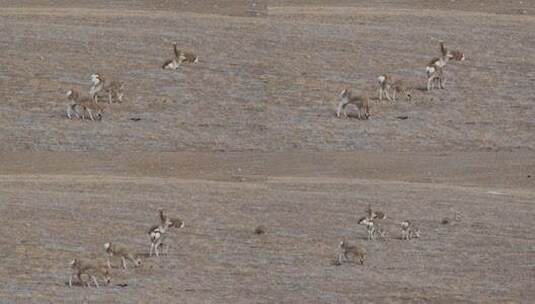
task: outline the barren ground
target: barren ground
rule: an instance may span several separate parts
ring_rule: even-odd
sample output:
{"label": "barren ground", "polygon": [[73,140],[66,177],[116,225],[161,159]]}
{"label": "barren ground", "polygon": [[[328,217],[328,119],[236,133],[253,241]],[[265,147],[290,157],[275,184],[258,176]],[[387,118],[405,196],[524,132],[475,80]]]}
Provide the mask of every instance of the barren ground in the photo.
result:
{"label": "barren ground", "polygon": [[[213,7],[166,10],[165,1],[147,2],[99,1],[92,7],[80,1],[8,1],[0,1],[0,223],[0,303],[511,303],[527,303],[535,297],[535,205],[535,110],[532,87],[535,83],[535,12],[528,2],[488,0],[485,5],[448,1],[326,1],[274,0],[266,18],[239,17],[242,13],[233,10],[213,15]],[[114,267],[112,285],[99,289],[67,288],[68,262],[75,257],[104,258],[102,244],[110,240],[127,244],[143,256],[149,248],[147,229],[156,222],[158,206],[185,220],[186,227],[171,234],[169,256],[145,259],[142,268],[124,271]],[[375,78],[385,71],[406,79],[416,88],[414,102],[372,102],[372,118],[368,121],[335,119],[335,96],[345,87],[374,93]],[[127,83],[126,103],[110,105],[101,123],[65,119],[65,92],[72,87],[87,90],[91,73],[98,72]],[[432,36],[466,52],[468,60],[447,66],[447,90],[423,92],[425,63],[439,51]],[[366,241],[366,230],[355,223],[369,203],[386,212],[387,241]],[[160,64],[171,55],[171,41],[200,54],[200,64],[184,66],[175,73],[161,71]],[[331,265],[342,237],[365,248],[369,256],[365,264]],[[400,241],[399,220],[414,220],[422,230],[421,239]],[[441,218],[452,215],[457,210],[465,215],[458,225],[440,225]],[[259,236],[252,232],[259,223],[267,226],[267,233]]]}

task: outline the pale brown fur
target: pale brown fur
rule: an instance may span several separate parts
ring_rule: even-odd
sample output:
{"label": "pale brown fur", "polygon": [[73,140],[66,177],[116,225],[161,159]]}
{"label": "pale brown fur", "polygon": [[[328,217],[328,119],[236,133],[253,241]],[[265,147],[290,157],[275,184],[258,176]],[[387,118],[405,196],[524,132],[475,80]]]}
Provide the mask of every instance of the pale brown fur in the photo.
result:
{"label": "pale brown fur", "polygon": [[127,269],[126,259],[127,259],[133,263],[135,267],[139,267],[141,264],[141,259],[135,258],[135,254],[129,250],[129,249],[122,245],[109,242],[104,244],[105,251],[108,254],[107,265],[111,270],[111,265],[110,258],[114,256],[121,258],[122,262],[123,269]]}
{"label": "pale brown fur", "polygon": [[433,60],[426,66],[427,80],[427,90],[429,91],[433,89],[438,82],[438,87],[443,89],[444,87],[443,67],[442,67],[437,63],[441,61],[440,60],[439,58],[433,58]]}
{"label": "pale brown fur", "polygon": [[405,83],[405,81],[401,80],[396,80],[396,81],[392,83],[391,88],[392,86],[392,97],[393,101],[396,101],[396,94],[403,95],[406,97],[407,101],[411,101],[412,97],[412,88]]}
{"label": "pale brown fur", "polygon": [[[87,112],[91,120],[94,120],[93,113],[95,113],[97,117],[101,121],[104,110],[103,107],[93,102],[93,100],[88,96],[82,96],[79,91],[75,90],[76,89],[71,89],[67,94],[68,100],[75,102],[70,105],[67,110],[67,115],[69,119],[72,119],[73,112],[77,117],[81,116],[82,119],[85,119],[85,113]],[[77,107],[78,108],[82,111],[78,111]]]}
{"label": "pale brown fur", "polygon": [[368,206],[366,210],[368,220],[369,218],[369,220],[380,219],[378,220],[386,219],[386,215],[384,212],[375,210],[372,209],[371,204],[368,204]]}
{"label": "pale brown fur", "polygon": [[379,88],[379,99],[381,102],[384,94],[388,100],[392,101],[392,99],[389,94],[389,92],[391,89],[392,79],[390,75],[386,74],[381,74],[377,79],[378,84]]}
{"label": "pale brown fur", "polygon": [[197,63],[198,61],[198,57],[195,53],[179,50],[177,47],[177,43],[173,43],[175,58],[175,59],[179,64],[183,62],[190,63]]}
{"label": "pale brown fur", "polygon": [[355,245],[349,245],[344,239],[342,242],[341,240],[339,247],[338,264],[342,264],[343,261],[348,261],[349,259],[348,255],[352,255],[354,258],[358,258],[361,265],[364,264],[365,258],[366,260],[366,255],[365,251],[361,248]]}
{"label": "pale brown fur", "polygon": [[402,235],[402,239],[405,240],[409,240],[412,238],[419,238],[420,236],[420,231],[418,227],[413,223],[409,221],[404,221],[402,222],[401,223]]}
{"label": "pale brown fur", "polygon": [[91,96],[95,102],[98,102],[98,98],[100,94],[105,94],[108,98],[108,103],[111,104],[114,100],[120,103],[122,102],[123,95],[124,95],[123,91],[124,83],[117,81],[112,81],[108,83],[102,75],[98,73],[91,75],[91,79],[93,84],[90,90]]}
{"label": "pale brown fur", "polygon": [[[111,278],[110,273],[106,267],[99,264],[95,262],[83,259],[75,259],[71,261],[70,266],[72,270],[69,280],[69,286],[72,287],[72,280],[75,275],[77,277],[81,285],[85,285],[81,275],[86,274],[94,284],[98,289],[99,285],[97,280],[97,276],[103,278],[107,285],[111,282]],[[87,287],[90,287],[90,281],[87,282]]]}
{"label": "pale brown fur", "polygon": [[370,117],[369,102],[369,98],[367,94],[359,95],[353,95],[349,89],[344,89],[340,94],[341,99],[338,106],[337,111],[337,117],[339,117],[343,109],[344,118],[348,118],[346,108],[349,105],[357,106],[358,110],[358,119],[363,119],[361,118],[367,119]]}

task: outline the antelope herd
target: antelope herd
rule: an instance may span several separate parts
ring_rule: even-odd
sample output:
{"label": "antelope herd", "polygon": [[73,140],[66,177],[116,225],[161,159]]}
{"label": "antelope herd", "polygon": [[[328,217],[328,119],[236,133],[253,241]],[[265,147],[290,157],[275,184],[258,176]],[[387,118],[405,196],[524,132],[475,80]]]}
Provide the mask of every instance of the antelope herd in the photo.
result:
{"label": "antelope herd", "polygon": [[[96,260],[92,260],[76,258],[72,260],[70,264],[72,272],[69,279],[69,286],[72,287],[73,283],[73,277],[76,276],[80,285],[90,287],[92,281],[97,288],[100,286],[98,282],[97,277],[101,279],[108,285],[111,281],[111,274],[110,270],[112,269],[111,258],[116,257],[121,259],[122,269],[127,270],[127,260],[131,262],[136,267],[140,267],[142,263],[140,255],[124,245],[113,242],[108,242],[104,244],[104,250],[108,257],[105,265]],[[159,224],[151,227],[148,232],[151,244],[148,256],[152,257],[154,252],[158,257],[161,248],[167,245],[167,249],[162,252],[167,255],[169,245],[164,243],[168,233],[168,228],[174,228],[179,229],[184,227],[184,222],[178,218],[170,218],[165,215],[164,209],[158,209],[159,215]],[[82,275],[88,276],[88,281],[84,283]]]}
{"label": "antelope herd", "polygon": [[[74,102],[67,106],[66,116],[70,119],[74,117],[84,120],[87,114],[92,122],[96,118],[101,121],[105,107],[99,104],[99,98],[107,98],[109,106],[113,102],[122,103],[124,94],[124,82],[112,80],[108,82],[101,74],[95,73],[90,76],[91,83],[88,96],[84,96],[76,89],[70,89],[67,93],[67,100]],[[169,70],[177,70],[182,63],[196,63],[199,61],[198,56],[193,53],[178,49],[177,43],[173,43],[173,59],[167,61],[162,65],[162,69]]]}
{"label": "antelope herd", "polygon": [[[435,57],[427,64],[426,69],[427,80],[426,85],[427,92],[437,88],[444,89],[444,69],[449,60],[464,61],[465,57],[464,53],[458,50],[449,51],[442,40],[440,43],[440,57]],[[383,74],[377,77],[378,93],[378,98],[381,102],[385,96],[389,101],[396,101],[396,95],[404,96],[407,101],[411,101],[413,88],[408,85],[405,80],[399,79],[393,80],[391,75],[387,74]],[[358,113],[357,117],[360,119],[367,119],[370,117],[369,106],[369,99],[365,93],[354,97],[349,89],[344,89],[340,94],[340,101],[338,105],[338,109],[336,114],[339,118],[343,109],[344,118],[347,118],[346,107],[350,105],[357,107]],[[362,109],[365,109],[365,115],[362,115]]]}
{"label": "antelope herd", "polygon": [[[67,93],[67,99],[72,102],[67,108],[66,115],[70,120],[74,117],[85,120],[86,116],[91,120],[101,120],[105,109],[99,102],[99,98],[106,99],[109,105],[115,102],[122,103],[124,94],[124,83],[117,81],[107,81],[99,72],[90,76],[90,86],[88,94],[84,95],[76,89],[70,89]],[[112,267],[111,258],[116,257],[121,259],[122,268],[127,270],[127,260],[136,267],[140,267],[142,263],[139,255],[126,246],[113,242],[108,242],[103,245],[107,258],[106,264],[102,265],[96,261],[77,258],[73,259],[70,264],[72,272],[68,282],[71,287],[74,275],[82,286],[84,284],[82,274],[88,276],[88,281],[84,283],[89,287],[92,281],[96,287],[100,287],[97,278],[101,279],[108,284],[111,280],[110,271]],[[166,215],[163,209],[158,209],[159,223],[151,227],[148,232],[150,243],[148,257],[157,256],[168,253],[169,245],[166,241],[167,236],[171,228],[179,229],[184,227],[184,222],[177,218],[171,218]],[[432,59],[426,67],[427,79],[426,89],[430,91],[436,88],[444,88],[444,69],[449,60],[464,61],[466,56],[458,50],[450,51],[445,46],[444,42],[440,41],[440,47],[441,55]],[[409,102],[412,98],[412,88],[402,79],[393,80],[392,75],[384,74],[377,77],[378,93],[378,98],[381,102],[385,96],[389,101],[396,101],[397,97],[404,97]],[[366,93],[355,94],[349,89],[345,89],[339,94],[340,99],[335,116],[348,118],[347,106],[357,107],[359,119],[368,119],[370,115],[370,96]],[[367,240],[386,239],[388,234],[383,225],[389,220],[384,212],[373,210],[369,205],[365,216],[358,219],[357,223],[366,227]],[[177,49],[177,43],[173,43],[173,58],[165,61],[161,68],[165,70],[177,70],[182,63],[198,63],[198,56],[193,53]],[[364,264],[366,253],[360,246],[350,244],[344,239],[339,244],[339,251],[336,262],[339,265],[346,261],[350,261],[350,257],[357,258],[360,264]],[[399,222],[401,233],[400,240],[409,240],[420,237],[420,231],[414,221],[403,220]],[[456,213],[454,218],[444,218],[441,224],[453,224],[461,221],[461,213]],[[255,230],[255,234],[264,234],[267,229],[263,226],[258,226]]]}

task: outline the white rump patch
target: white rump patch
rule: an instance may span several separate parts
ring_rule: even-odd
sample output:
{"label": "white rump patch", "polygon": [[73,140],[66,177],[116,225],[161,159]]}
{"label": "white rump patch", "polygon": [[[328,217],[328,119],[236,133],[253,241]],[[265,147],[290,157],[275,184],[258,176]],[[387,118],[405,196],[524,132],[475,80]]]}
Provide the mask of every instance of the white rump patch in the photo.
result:
{"label": "white rump patch", "polygon": [[111,244],[108,242],[104,244],[104,248],[106,249],[110,248]]}
{"label": "white rump patch", "polygon": [[71,96],[73,92],[72,90],[69,90],[66,95],[67,96]]}

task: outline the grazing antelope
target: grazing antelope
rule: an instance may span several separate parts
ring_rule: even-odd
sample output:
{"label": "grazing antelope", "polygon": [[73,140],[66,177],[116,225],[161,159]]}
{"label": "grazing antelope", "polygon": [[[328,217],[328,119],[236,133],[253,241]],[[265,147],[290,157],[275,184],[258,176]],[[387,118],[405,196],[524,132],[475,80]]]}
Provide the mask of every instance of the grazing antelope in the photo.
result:
{"label": "grazing antelope", "polygon": [[403,80],[397,80],[391,84],[392,92],[392,100],[396,102],[396,94],[403,95],[406,97],[407,101],[411,101],[412,97],[412,88],[407,85]]}
{"label": "grazing antelope", "polygon": [[110,242],[104,244],[105,251],[108,254],[107,265],[111,270],[111,266],[110,257],[116,256],[121,258],[122,262],[123,269],[127,269],[126,259],[127,259],[133,263],[135,267],[141,266],[141,259],[135,257],[135,255],[127,248],[121,245]]}
{"label": "grazing antelope", "polygon": [[69,286],[72,287],[72,280],[75,275],[78,279],[78,280],[83,287],[84,283],[82,279],[82,275],[85,274],[90,278],[87,283],[87,287],[90,287],[90,280],[92,280],[95,286],[99,289],[99,284],[97,280],[97,276],[103,278],[106,284],[109,284],[111,281],[111,277],[108,269],[103,266],[91,261],[80,259],[75,259],[71,261],[70,266],[72,270],[69,280]]}
{"label": "grazing antelope", "polygon": [[116,81],[112,81],[107,83],[103,76],[97,73],[91,75],[92,86],[90,89],[90,94],[92,98],[95,102],[99,102],[98,101],[99,94],[106,94],[108,97],[108,103],[111,104],[113,100],[117,100],[121,104],[124,93],[123,92],[124,83]]}
{"label": "grazing antelope", "polygon": [[91,120],[94,120],[93,114],[94,112],[99,120],[102,120],[104,109],[103,107],[93,102],[91,98],[86,96],[82,96],[77,90],[72,89],[67,92],[67,96],[68,100],[75,102],[68,106],[66,115],[70,119],[72,119],[73,114],[78,118],[85,119],[85,113],[88,113]]}
{"label": "grazing antelope", "polygon": [[409,240],[412,238],[419,238],[420,236],[420,231],[417,226],[413,223],[409,221],[403,221],[402,223],[401,221],[402,236],[402,240]]}
{"label": "grazing antelope", "polygon": [[339,245],[339,249],[338,262],[339,266],[344,261],[349,261],[348,255],[352,255],[354,258],[358,258],[361,265],[365,262],[366,255],[365,251],[361,248],[355,245],[350,245],[344,240],[342,240]]}
{"label": "grazing antelope", "polygon": [[391,87],[392,80],[390,76],[391,75],[385,74],[378,76],[377,81],[379,89],[379,99],[381,102],[384,94],[388,100],[392,101],[391,97],[390,97],[388,92],[390,91]]}
{"label": "grazing antelope", "polygon": [[357,95],[353,96],[352,92],[348,89],[344,89],[340,94],[341,99],[338,106],[337,111],[337,117],[339,117],[343,109],[344,118],[348,117],[346,110],[346,106],[351,105],[358,107],[358,118],[361,119],[364,117],[364,119],[368,119],[370,117],[369,104],[369,99],[368,95]]}

